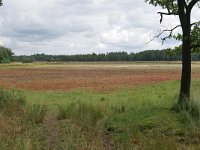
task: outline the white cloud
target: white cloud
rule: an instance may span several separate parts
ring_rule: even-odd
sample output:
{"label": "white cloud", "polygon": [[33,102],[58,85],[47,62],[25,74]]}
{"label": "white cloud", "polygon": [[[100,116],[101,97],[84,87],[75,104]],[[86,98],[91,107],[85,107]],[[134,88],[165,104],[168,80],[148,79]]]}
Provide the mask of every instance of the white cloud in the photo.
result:
{"label": "white cloud", "polygon": [[136,36],[135,32],[133,32],[126,30],[120,30],[122,29],[118,26],[115,27],[111,30],[107,32],[102,33],[102,41],[105,43],[110,43],[115,44],[120,43],[124,43],[132,41],[136,38]]}
{"label": "white cloud", "polygon": [[[149,49],[161,49],[167,47],[172,47],[178,43],[174,41],[167,41],[163,47],[159,38],[149,44],[145,44],[157,33],[157,29],[161,28],[163,29],[172,27],[178,24],[178,17],[164,17],[162,26],[159,23],[160,16],[156,12],[161,8],[156,8],[145,3],[144,0],[85,0],[16,0],[4,0],[4,6],[0,8],[0,43],[2,43],[6,46],[12,48],[16,54],[32,54],[36,53],[59,54],[66,54],[89,53],[95,52],[98,53],[104,53],[110,51],[119,51],[121,50],[130,52],[134,52]],[[199,19],[199,12],[197,8],[192,13],[194,17],[191,19],[195,21]],[[176,30],[177,34],[181,30]]]}

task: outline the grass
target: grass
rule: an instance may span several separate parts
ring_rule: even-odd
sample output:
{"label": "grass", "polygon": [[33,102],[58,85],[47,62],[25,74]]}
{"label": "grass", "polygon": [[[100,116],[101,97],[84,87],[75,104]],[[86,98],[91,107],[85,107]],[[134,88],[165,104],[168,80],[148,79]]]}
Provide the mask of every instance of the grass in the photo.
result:
{"label": "grass", "polygon": [[[22,93],[23,92],[18,91],[13,89],[9,91],[2,88],[0,88],[0,112],[6,114],[4,113],[9,114],[13,114],[13,112],[18,111],[20,109],[21,109],[24,104],[25,106],[25,99]],[[17,110],[13,110],[15,109],[19,109]]]}
{"label": "grass", "polygon": [[[42,92],[23,91],[24,99],[26,99],[24,115],[30,118],[26,120],[23,116],[16,118],[11,117],[10,119],[2,113],[0,113],[0,149],[65,149],[69,150],[84,149],[123,149],[127,150],[136,149],[171,149],[196,149],[200,148],[200,128],[199,124],[200,118],[198,117],[193,118],[190,113],[183,111],[179,113],[170,110],[177,102],[179,89],[179,81],[171,81],[158,84],[146,85],[131,89],[121,89],[116,91],[99,93],[91,91],[77,90],[69,92],[57,91]],[[194,108],[200,111],[199,99],[200,81],[193,81],[192,87],[192,104],[197,107]],[[200,113],[195,110],[194,112]]]}
{"label": "grass", "polygon": [[38,123],[42,123],[44,122],[44,118],[48,110],[47,106],[43,104],[44,105],[35,104],[30,106],[27,108],[27,119],[33,123],[38,124]]}

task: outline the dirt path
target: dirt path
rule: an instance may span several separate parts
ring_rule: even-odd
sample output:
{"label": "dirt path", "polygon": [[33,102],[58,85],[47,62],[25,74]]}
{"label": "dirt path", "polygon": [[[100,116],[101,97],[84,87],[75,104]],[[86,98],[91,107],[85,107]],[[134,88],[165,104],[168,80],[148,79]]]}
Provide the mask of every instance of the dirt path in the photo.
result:
{"label": "dirt path", "polygon": [[60,125],[59,121],[57,119],[55,114],[49,113],[44,122],[44,125],[47,131],[45,134],[45,137],[47,145],[47,149],[50,150],[55,150],[59,149],[59,146],[61,134],[60,131],[61,133]]}

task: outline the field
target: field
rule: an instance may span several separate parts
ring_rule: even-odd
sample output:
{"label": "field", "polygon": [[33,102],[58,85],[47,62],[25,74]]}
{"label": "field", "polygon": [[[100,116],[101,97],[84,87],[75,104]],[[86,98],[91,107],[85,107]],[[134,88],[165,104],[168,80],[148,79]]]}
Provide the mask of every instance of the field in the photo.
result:
{"label": "field", "polygon": [[[178,113],[170,110],[177,103],[180,82],[181,66],[180,62],[137,62],[133,63],[129,62],[117,62],[105,63],[45,63],[0,65],[0,86],[8,90],[0,89],[1,106],[0,117],[0,149],[6,150],[8,149],[25,150],[40,149],[55,150],[59,149],[68,150],[120,150],[143,149],[147,150],[162,149],[200,149],[200,128],[198,115],[192,116],[189,112],[183,111]],[[193,63],[192,78],[192,99],[197,109],[196,113],[200,114],[200,104],[198,101],[200,97],[199,91],[200,79],[200,62]]]}
{"label": "field", "polygon": [[[145,84],[149,84],[172,80],[176,80],[180,79],[181,69],[181,64],[179,63],[120,63],[77,63],[55,64],[43,64],[35,63],[37,64],[28,65],[16,64],[5,66],[0,71],[0,84],[4,87],[15,87],[19,89],[41,90],[45,91],[52,90],[62,90],[66,91],[73,90],[78,88],[82,88],[89,89],[97,91],[109,91],[115,89],[135,86]],[[200,79],[200,63],[193,63],[193,71],[192,73],[193,79]]]}

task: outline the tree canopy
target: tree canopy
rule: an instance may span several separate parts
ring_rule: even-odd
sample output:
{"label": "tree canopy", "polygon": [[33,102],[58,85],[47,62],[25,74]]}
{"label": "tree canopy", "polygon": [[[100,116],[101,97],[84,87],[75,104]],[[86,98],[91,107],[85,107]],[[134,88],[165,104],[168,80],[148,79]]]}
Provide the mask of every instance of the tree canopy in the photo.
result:
{"label": "tree canopy", "polygon": [[11,49],[1,46],[0,47],[0,63],[7,63],[11,62],[12,58],[12,57],[14,54],[11,50]]}

